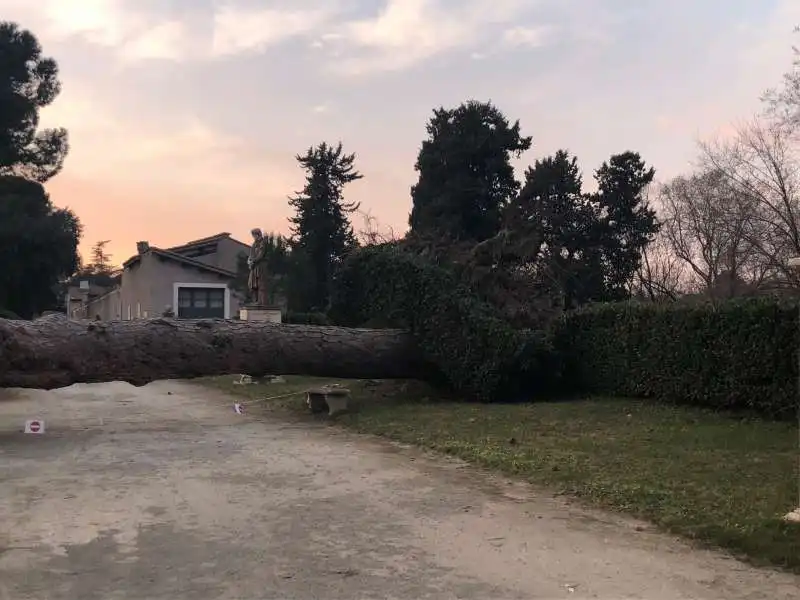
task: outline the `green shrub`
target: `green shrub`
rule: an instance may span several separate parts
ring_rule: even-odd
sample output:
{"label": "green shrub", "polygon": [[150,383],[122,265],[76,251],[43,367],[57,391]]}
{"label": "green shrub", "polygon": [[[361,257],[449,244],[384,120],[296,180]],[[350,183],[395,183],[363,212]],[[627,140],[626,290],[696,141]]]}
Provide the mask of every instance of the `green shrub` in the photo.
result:
{"label": "green shrub", "polygon": [[0,306],[0,318],[4,319],[13,320],[18,320],[21,318],[13,312]]}
{"label": "green shrub", "polygon": [[293,312],[289,311],[283,315],[283,322],[289,324],[303,324],[323,326],[332,324],[331,320],[325,313],[317,312]]}
{"label": "green shrub", "polygon": [[564,316],[556,328],[554,343],[564,361],[565,381],[575,391],[635,397],[650,397],[668,402],[687,403],[718,409],[750,409],[767,415],[781,417],[795,414],[798,401],[797,359],[798,335],[798,309],[796,305],[769,299],[731,301],[721,305],[682,306],[627,303],[604,305],[583,310]]}
{"label": "green shrub", "polygon": [[481,302],[460,285],[453,273],[401,249],[386,245],[359,249],[347,257],[335,277],[330,314],[336,323],[347,326],[360,326],[372,322],[408,329],[415,336],[426,359],[436,366],[454,389],[470,397],[486,401],[511,399],[529,388],[532,382],[543,383],[542,373],[547,370],[538,363],[549,356],[546,336],[515,329],[498,317],[490,306]]}

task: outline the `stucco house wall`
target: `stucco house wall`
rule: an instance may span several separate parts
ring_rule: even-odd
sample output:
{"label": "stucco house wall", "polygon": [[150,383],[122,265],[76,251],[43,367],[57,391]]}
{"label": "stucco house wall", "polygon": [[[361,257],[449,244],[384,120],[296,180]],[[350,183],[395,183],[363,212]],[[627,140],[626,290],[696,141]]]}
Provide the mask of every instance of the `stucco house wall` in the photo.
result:
{"label": "stucco house wall", "polygon": [[[71,317],[108,320],[152,318],[160,316],[169,308],[178,316],[205,318],[212,315],[235,319],[245,299],[229,286],[234,284],[240,254],[249,252],[248,246],[223,233],[166,250],[152,247],[146,242],[137,243],[137,253],[125,262],[116,287],[90,291],[70,290],[67,300]],[[207,289],[219,289],[222,293],[205,294]],[[182,288],[193,289],[188,293],[180,293]],[[179,296],[187,303],[180,307]]]}
{"label": "stucco house wall", "polygon": [[122,312],[121,311],[120,288],[116,288],[88,303],[86,313],[83,318],[94,319],[98,317],[103,321],[120,320]]}
{"label": "stucco house wall", "polygon": [[229,288],[230,278],[187,265],[162,257],[155,253],[150,252],[142,255],[123,272],[121,286],[122,319],[144,318],[161,316],[168,306],[177,312],[177,296],[179,287],[219,287],[226,290],[226,318],[231,318],[239,312],[239,298]]}
{"label": "stucco house wall", "polygon": [[223,269],[233,272],[237,272],[238,262],[238,256],[241,252],[246,256],[249,252],[249,247],[231,238],[222,238],[217,243],[217,250],[215,253],[196,257],[195,260]]}
{"label": "stucco house wall", "polygon": [[236,273],[238,265],[238,255],[242,253],[247,255],[250,249],[248,245],[231,237],[229,233],[222,233],[211,237],[193,241],[183,245],[169,248],[168,251],[185,256],[208,265]]}

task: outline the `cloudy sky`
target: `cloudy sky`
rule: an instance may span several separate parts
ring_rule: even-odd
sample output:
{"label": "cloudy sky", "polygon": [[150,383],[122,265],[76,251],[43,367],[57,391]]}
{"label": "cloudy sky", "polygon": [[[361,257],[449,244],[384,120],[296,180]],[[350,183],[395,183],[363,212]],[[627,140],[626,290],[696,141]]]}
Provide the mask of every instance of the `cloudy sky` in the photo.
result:
{"label": "cloudy sky", "polygon": [[612,153],[638,150],[664,180],[692,167],[696,139],[730,132],[730,123],[758,112],[760,92],[776,83],[791,61],[792,28],[800,21],[798,0],[58,0],[0,0],[1,15],[33,31],[60,66],[64,92],[44,114],[45,123],[69,128],[72,148],[63,172],[46,185],[56,205],[73,207],[85,224],[85,245],[108,238],[118,263],[133,253],[137,239],[165,246],[227,230],[245,241],[251,227],[287,231],[287,196],[303,185],[293,156],[318,141],[341,142],[356,154],[365,179],[350,186],[348,199],[357,200],[385,226],[404,231],[410,206],[409,188],[415,179],[413,165],[427,119],[435,106],[453,106],[467,99],[491,100],[533,136],[533,147],[520,166],[565,147],[578,156],[587,175]]}

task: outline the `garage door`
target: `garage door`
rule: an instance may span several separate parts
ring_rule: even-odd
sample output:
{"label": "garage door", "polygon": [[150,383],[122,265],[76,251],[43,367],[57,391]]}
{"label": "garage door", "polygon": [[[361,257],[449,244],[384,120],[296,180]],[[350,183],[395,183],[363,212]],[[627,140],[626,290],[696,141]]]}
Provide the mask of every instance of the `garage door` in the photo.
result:
{"label": "garage door", "polygon": [[225,290],[221,288],[184,288],[182,287],[178,289],[178,312],[177,316],[180,318],[225,318],[224,299],[224,294]]}

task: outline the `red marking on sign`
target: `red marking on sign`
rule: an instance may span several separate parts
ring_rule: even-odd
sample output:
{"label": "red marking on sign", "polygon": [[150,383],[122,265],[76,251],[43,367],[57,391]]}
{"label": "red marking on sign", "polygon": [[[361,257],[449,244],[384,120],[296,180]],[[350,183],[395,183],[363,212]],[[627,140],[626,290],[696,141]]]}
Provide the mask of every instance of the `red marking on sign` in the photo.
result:
{"label": "red marking on sign", "polygon": [[41,425],[39,421],[32,421],[29,425],[30,431],[33,433],[37,433],[41,430]]}

